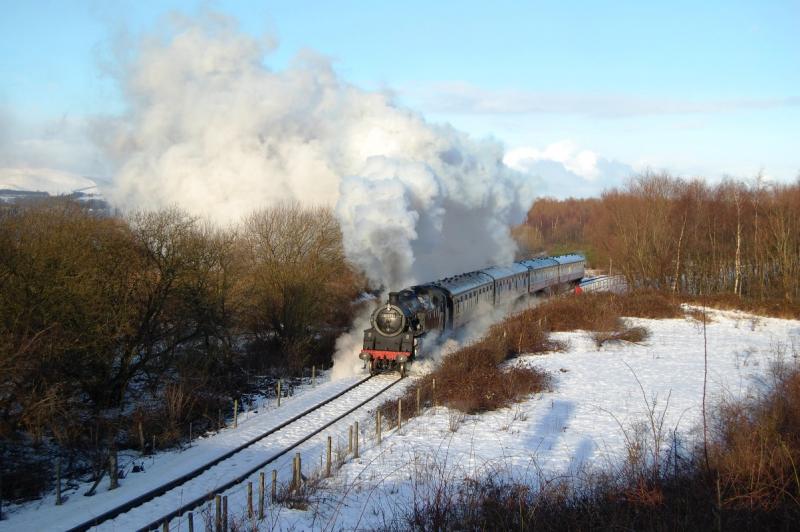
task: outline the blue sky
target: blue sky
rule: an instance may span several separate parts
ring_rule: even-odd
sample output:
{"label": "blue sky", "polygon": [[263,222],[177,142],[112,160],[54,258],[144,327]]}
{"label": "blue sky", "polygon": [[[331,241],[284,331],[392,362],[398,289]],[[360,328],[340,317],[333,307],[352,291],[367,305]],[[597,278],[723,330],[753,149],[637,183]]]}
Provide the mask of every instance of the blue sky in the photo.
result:
{"label": "blue sky", "polygon": [[[235,17],[242,30],[278,46],[264,61],[272,68],[282,70],[300,50],[309,48],[330,58],[343,79],[365,89],[393,90],[400,102],[418,111],[431,122],[447,122],[477,137],[495,136],[509,148],[535,153],[528,169],[534,171],[561,146],[565,161],[584,151],[619,168],[660,168],[682,175],[753,177],[760,169],[776,180],[793,181],[800,171],[800,2],[416,2],[289,2],[3,1],[0,22],[0,119],[7,124],[0,132],[0,165],[33,164],[14,152],[24,130],[28,142],[45,130],[52,140],[64,119],[74,122],[101,113],[120,113],[124,107],[121,94],[108,70],[115,46],[127,38],[155,30],[170,10],[191,14],[208,9]],[[48,162],[46,150],[39,150],[34,163],[80,172],[102,172],[103,165],[60,154]],[[601,173],[593,177],[592,190],[617,181]],[[70,146],[84,141],[78,131],[64,131]],[[91,159],[89,148],[77,151]]]}

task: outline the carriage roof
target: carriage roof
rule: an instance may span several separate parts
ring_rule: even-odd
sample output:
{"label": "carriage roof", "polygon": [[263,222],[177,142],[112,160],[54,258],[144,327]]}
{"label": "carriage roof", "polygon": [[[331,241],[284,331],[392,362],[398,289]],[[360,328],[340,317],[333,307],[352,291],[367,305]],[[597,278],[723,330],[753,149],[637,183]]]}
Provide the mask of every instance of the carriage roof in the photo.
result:
{"label": "carriage roof", "polygon": [[545,268],[558,266],[560,263],[552,258],[549,257],[545,258],[527,259],[518,262],[529,269],[541,269]]}
{"label": "carriage roof", "polygon": [[560,264],[570,264],[585,261],[585,257],[581,255],[573,254],[565,255],[554,257],[552,258]]}
{"label": "carriage roof", "polygon": [[484,285],[492,283],[493,279],[488,275],[480,271],[475,271],[461,274],[439,280],[430,284],[447,290],[453,296],[457,296],[475,289]]}
{"label": "carriage roof", "polygon": [[492,277],[493,279],[498,280],[521,274],[525,274],[529,271],[527,267],[518,263],[513,263],[509,265],[499,266],[494,266],[480,270],[482,272]]}

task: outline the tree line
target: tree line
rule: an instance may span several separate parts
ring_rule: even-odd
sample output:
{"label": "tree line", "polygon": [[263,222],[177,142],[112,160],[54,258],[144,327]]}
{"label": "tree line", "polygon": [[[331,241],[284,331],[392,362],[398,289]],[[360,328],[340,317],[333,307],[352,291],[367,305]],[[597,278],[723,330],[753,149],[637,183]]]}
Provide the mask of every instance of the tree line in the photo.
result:
{"label": "tree line", "polygon": [[727,179],[713,185],[699,179],[685,180],[665,174],[646,173],[630,180],[623,188],[606,191],[600,198],[558,200],[547,198],[537,200],[529,211],[527,222],[513,231],[524,253],[547,252],[581,249],[585,250],[593,266],[624,274],[632,285],[696,295],[707,294],[734,294],[740,297],[759,299],[779,299],[796,303],[800,297],[800,181],[790,184],[771,183],[759,176],[749,181]]}
{"label": "tree line", "polygon": [[291,373],[314,364],[329,363],[334,340],[351,321],[355,297],[365,289],[365,281],[345,259],[340,229],[330,209],[285,204],[251,213],[235,228],[221,229],[174,208],[125,216],[95,216],[75,201],[48,201],[0,206],[0,434],[4,454],[45,444],[73,450],[95,450],[99,464],[109,447],[133,445],[142,426],[163,445],[178,440],[191,420],[198,431],[215,424],[222,404],[227,412],[231,399],[248,388],[247,375],[274,368]]}

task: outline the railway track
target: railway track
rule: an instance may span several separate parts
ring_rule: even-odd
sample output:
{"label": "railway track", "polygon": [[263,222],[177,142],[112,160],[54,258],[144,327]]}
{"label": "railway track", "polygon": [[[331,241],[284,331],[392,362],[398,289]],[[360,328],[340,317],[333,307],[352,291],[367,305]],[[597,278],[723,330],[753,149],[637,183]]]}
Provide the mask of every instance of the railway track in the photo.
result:
{"label": "railway track", "polygon": [[[170,481],[148,491],[69,529],[69,531],[84,531],[107,524],[116,529],[127,529],[150,530],[201,505],[219,494],[244,481],[252,475],[382,394],[401,380],[384,374],[364,378],[338,393],[322,401],[239,446]],[[121,516],[130,518],[119,524],[112,523]]]}

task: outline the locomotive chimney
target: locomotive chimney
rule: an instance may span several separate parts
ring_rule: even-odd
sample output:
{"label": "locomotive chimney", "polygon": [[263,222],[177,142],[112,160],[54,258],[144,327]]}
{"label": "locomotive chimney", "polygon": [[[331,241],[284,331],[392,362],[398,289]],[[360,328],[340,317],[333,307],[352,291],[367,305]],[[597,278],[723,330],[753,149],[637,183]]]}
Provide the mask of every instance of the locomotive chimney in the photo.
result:
{"label": "locomotive chimney", "polygon": [[398,293],[396,292],[390,292],[388,298],[389,303],[395,306],[398,302]]}

